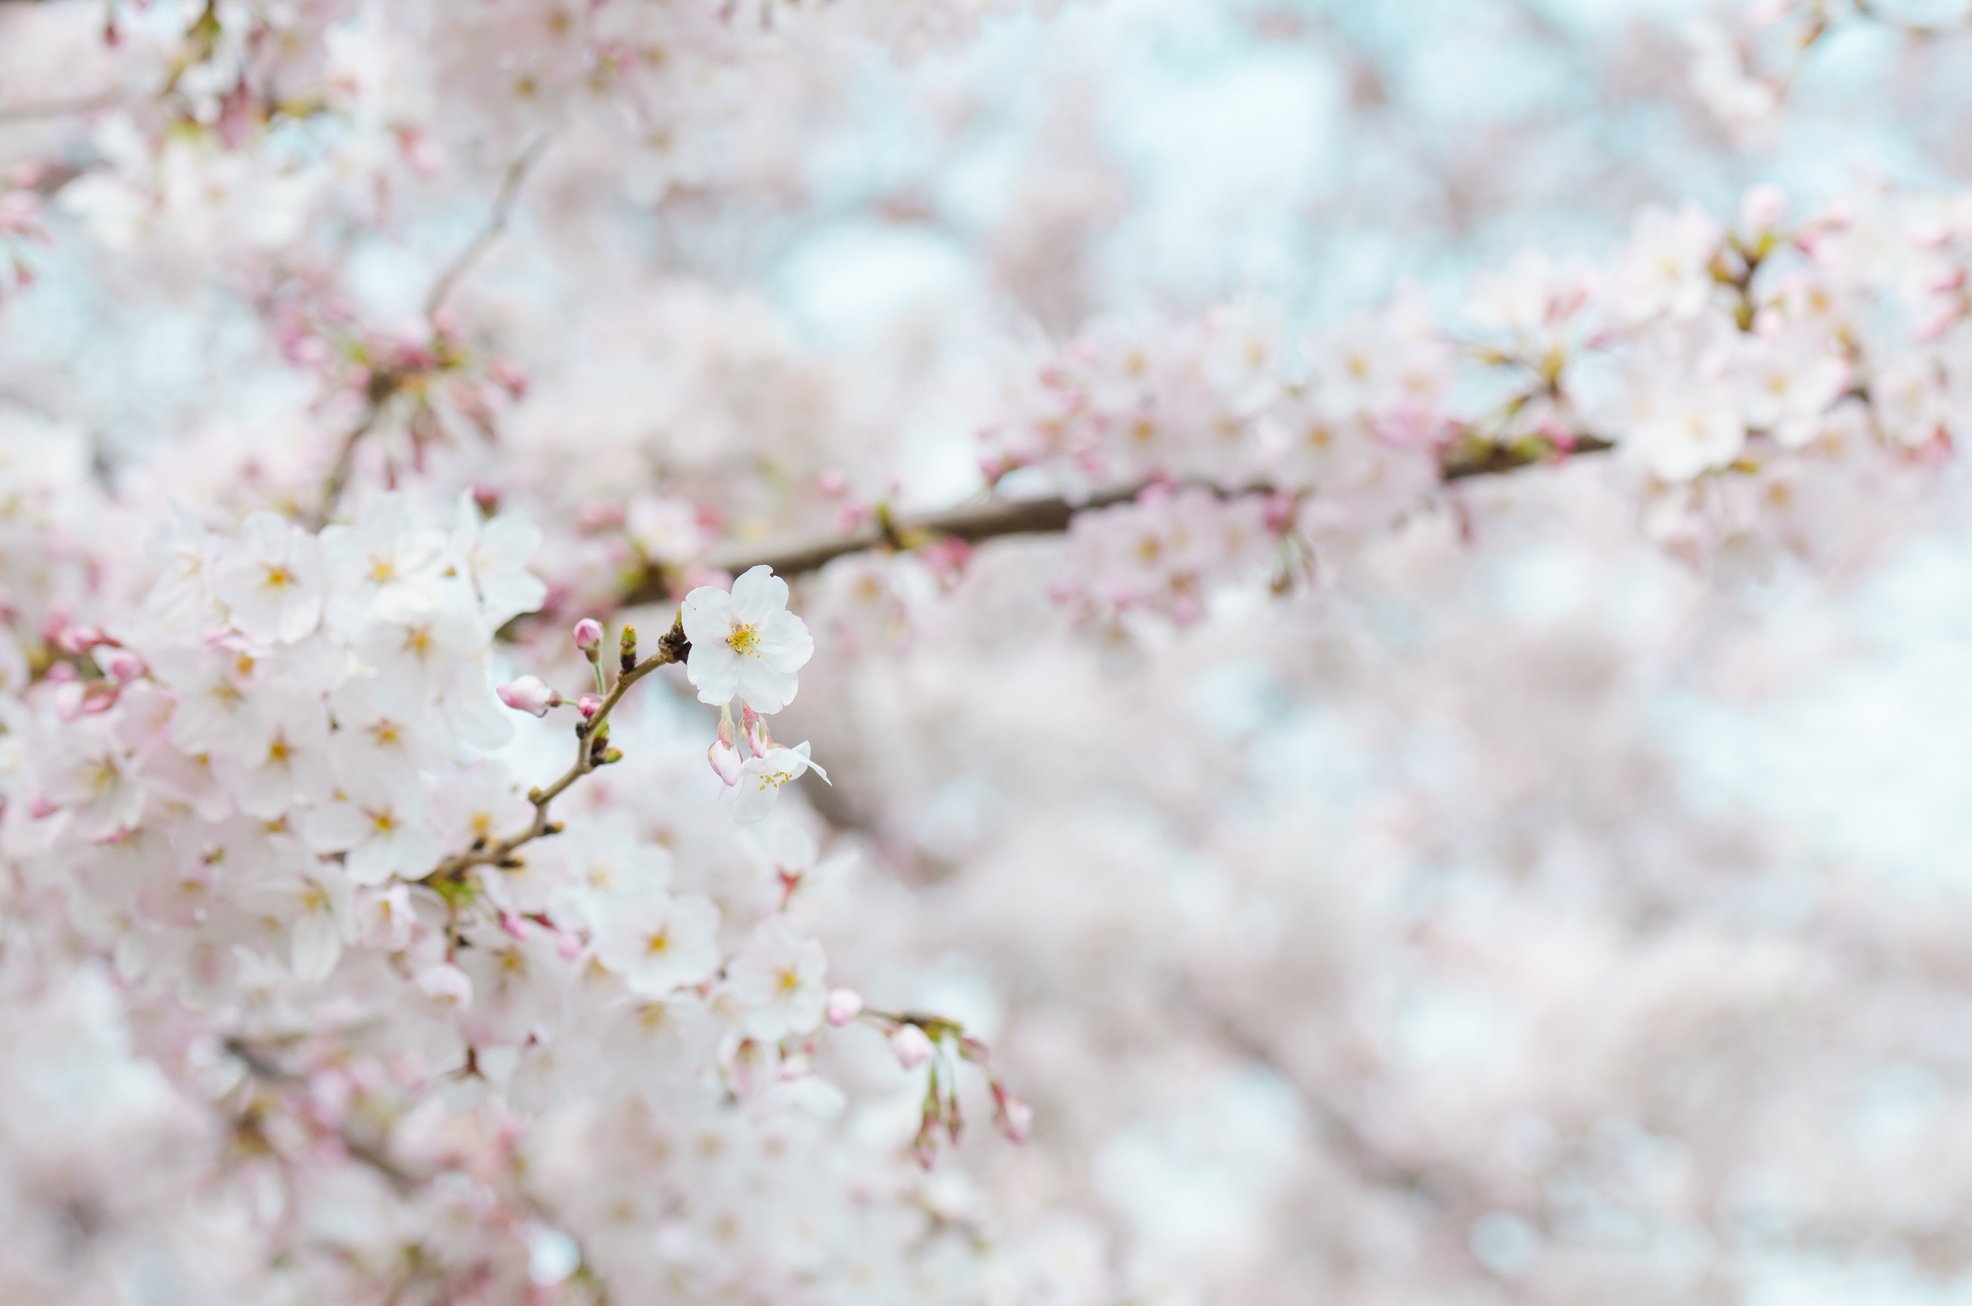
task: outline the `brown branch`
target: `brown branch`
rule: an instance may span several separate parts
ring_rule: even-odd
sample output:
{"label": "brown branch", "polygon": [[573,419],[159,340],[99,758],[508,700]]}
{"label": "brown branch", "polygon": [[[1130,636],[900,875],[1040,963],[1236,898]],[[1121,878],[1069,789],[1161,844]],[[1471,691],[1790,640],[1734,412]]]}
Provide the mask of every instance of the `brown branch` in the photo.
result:
{"label": "brown branch", "polygon": [[[577,756],[568,769],[549,786],[530,791],[528,798],[535,810],[529,826],[513,835],[474,847],[444,860],[425,877],[428,881],[457,882],[472,868],[485,865],[504,866],[525,845],[561,830],[549,817],[551,803],[587,774],[615,759],[606,747],[608,717],[635,683],[662,666],[683,662],[691,650],[680,623],[675,621],[670,631],[660,639],[657,652],[648,659],[625,666],[594,715],[576,725]],[[634,631],[625,631],[626,659],[634,657]]]}
{"label": "brown branch", "polygon": [[1930,21],[1909,18],[1884,12],[1878,5],[1877,0],[1851,0],[1856,16],[1860,20],[1893,30],[1920,40],[1943,36],[1965,31],[1967,26],[1965,18]]}
{"label": "brown branch", "polygon": [[[435,318],[460,280],[505,230],[525,177],[546,146],[546,136],[527,146],[507,169],[487,221],[464,248],[444,267],[428,293],[423,310],[427,319]],[[409,379],[407,372],[385,369],[371,377],[366,396],[367,407],[361,419],[341,439],[324,481],[317,506],[302,517],[305,524],[317,530],[333,515],[353,473],[359,448],[381,419],[383,408]]]}
{"label": "brown branch", "polygon": [[304,525],[317,531],[334,515],[354,469],[356,456],[362,441],[376,425],[381,416],[383,404],[392,392],[387,389],[380,399],[374,395],[361,420],[342,437],[328,473],[325,477],[317,507],[303,518]]}
{"label": "brown branch", "polygon": [[[838,558],[868,551],[906,549],[940,538],[974,544],[1003,537],[1056,534],[1066,531],[1077,515],[1133,502],[1151,486],[1137,483],[1079,499],[1060,497],[997,500],[940,511],[913,519],[898,519],[884,511],[870,526],[846,535],[780,544],[738,544],[700,559],[699,566],[737,574],[754,565],[767,565],[784,578],[813,572]],[[1445,484],[1551,464],[1570,456],[1598,454],[1614,448],[1608,440],[1582,435],[1566,454],[1540,441],[1506,445],[1477,441],[1452,449],[1443,458],[1441,476]],[[679,587],[674,570],[652,564],[627,589],[625,605],[659,602],[675,596]],[[1274,493],[1275,487],[1257,484],[1233,489],[1206,486],[1226,497]]]}
{"label": "brown branch", "polygon": [[[344,1125],[333,1131],[348,1157],[374,1170],[401,1196],[407,1197],[433,1182],[435,1176],[413,1173],[391,1158],[381,1143],[360,1138]],[[304,1086],[304,1078],[284,1068],[240,1037],[228,1037],[221,1046],[256,1079],[273,1088],[289,1090]],[[574,1234],[516,1176],[515,1198],[520,1206],[535,1220],[572,1238]],[[578,1237],[575,1241],[578,1263],[572,1278],[584,1281],[596,1303],[608,1302],[608,1289],[597,1274],[585,1243]],[[237,1121],[237,1126],[251,1134],[275,1156],[272,1141],[252,1111]]]}
{"label": "brown branch", "polygon": [[8,125],[43,122],[90,113],[116,105],[123,96],[119,90],[112,89],[87,96],[0,106],[0,125]]}
{"label": "brown branch", "polygon": [[[373,1169],[401,1194],[408,1194],[416,1190],[421,1180],[392,1159],[380,1144],[358,1137],[344,1125],[335,1130],[339,1142],[349,1156]],[[284,1089],[296,1087],[301,1083],[300,1077],[288,1071],[241,1039],[234,1037],[224,1040],[223,1049],[244,1067],[253,1077],[270,1086]]]}
{"label": "brown branch", "polygon": [[425,316],[430,319],[439,312],[455,286],[505,230],[527,174],[546,148],[547,137],[543,136],[528,145],[507,168],[486,222],[468,243],[441,272],[428,293],[424,307]]}

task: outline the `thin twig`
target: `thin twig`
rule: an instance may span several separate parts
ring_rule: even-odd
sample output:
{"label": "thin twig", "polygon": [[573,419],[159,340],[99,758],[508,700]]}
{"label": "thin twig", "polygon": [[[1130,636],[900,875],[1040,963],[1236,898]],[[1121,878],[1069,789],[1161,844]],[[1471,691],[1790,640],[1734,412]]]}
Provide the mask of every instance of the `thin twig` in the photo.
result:
{"label": "thin twig", "polygon": [[[335,1130],[338,1140],[349,1156],[376,1171],[401,1194],[407,1194],[419,1188],[421,1180],[392,1159],[380,1145],[357,1136],[344,1125]],[[301,1078],[264,1055],[242,1039],[235,1037],[224,1040],[224,1049],[257,1079],[271,1086],[285,1089],[300,1085]]]}
{"label": "thin twig", "polygon": [[457,881],[473,867],[506,864],[520,848],[547,835],[559,832],[560,827],[550,820],[550,806],[556,798],[609,759],[604,747],[609,716],[633,685],[660,667],[684,661],[691,649],[679,621],[660,639],[656,654],[623,670],[595,713],[575,727],[577,755],[567,770],[549,786],[530,791],[528,798],[535,811],[529,826],[510,836],[474,847],[444,860],[424,878],[434,881]]}
{"label": "thin twig", "polygon": [[44,122],[93,112],[113,106],[122,99],[121,90],[111,89],[89,96],[0,106],[0,125],[7,125]]}
{"label": "thin twig", "polygon": [[[1108,490],[1083,498],[1052,497],[1002,500],[950,509],[907,520],[885,515],[861,531],[823,539],[774,545],[741,544],[700,559],[701,567],[737,573],[755,565],[768,565],[781,577],[811,573],[840,557],[882,549],[907,548],[942,538],[971,544],[1012,536],[1057,534],[1066,530],[1077,515],[1136,501],[1151,485],[1144,483]],[[1539,444],[1504,445],[1488,443],[1463,446],[1445,455],[1440,476],[1446,484],[1553,463],[1565,457],[1604,453],[1614,446],[1600,437],[1582,436],[1566,455]],[[660,601],[675,596],[679,578],[665,567],[652,566],[628,588],[624,601],[628,605]],[[1276,493],[1276,486],[1256,484],[1237,488],[1202,487],[1229,498]]]}
{"label": "thin twig", "polygon": [[428,293],[424,307],[425,317],[430,318],[438,313],[459,281],[505,230],[527,174],[545,149],[548,138],[543,135],[527,146],[508,167],[486,222],[470,241],[442,271]]}
{"label": "thin twig", "polygon": [[1965,31],[1968,23],[1964,18],[1930,21],[1908,18],[1883,12],[1875,0],[1851,0],[1858,19],[1921,39],[1926,39]]}
{"label": "thin twig", "polygon": [[342,437],[329,471],[324,480],[317,507],[303,516],[303,522],[309,529],[318,530],[334,515],[354,470],[355,460],[362,441],[373,429],[381,416],[382,401],[370,402],[361,420]]}

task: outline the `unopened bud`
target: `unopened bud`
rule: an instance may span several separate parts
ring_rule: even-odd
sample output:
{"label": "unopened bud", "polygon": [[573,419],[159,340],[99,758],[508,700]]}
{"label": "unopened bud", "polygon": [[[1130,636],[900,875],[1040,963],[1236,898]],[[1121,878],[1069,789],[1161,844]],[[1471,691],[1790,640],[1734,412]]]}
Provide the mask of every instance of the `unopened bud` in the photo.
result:
{"label": "unopened bud", "polygon": [[915,1069],[930,1058],[934,1050],[932,1042],[923,1029],[913,1024],[901,1024],[888,1037],[893,1052],[904,1069],[909,1070]]}
{"label": "unopened bud", "polygon": [[53,642],[61,652],[78,657],[108,640],[108,636],[98,627],[87,625],[74,625],[64,627],[55,634]]}
{"label": "unopened bud", "polygon": [[838,988],[829,992],[827,1004],[827,1020],[830,1025],[839,1028],[854,1020],[863,1008],[863,999],[854,989]]}
{"label": "unopened bud", "polygon": [[1030,1140],[1033,1114],[1032,1109],[1023,1099],[1010,1094],[1001,1099],[998,1122],[1003,1133],[1012,1141],[1018,1144],[1024,1144]]}
{"label": "unopened bud", "polygon": [[1784,192],[1778,187],[1771,185],[1760,185],[1749,190],[1743,199],[1741,209],[1741,224],[1749,234],[1768,233],[1778,226],[1785,214],[1786,200]]}
{"label": "unopened bud", "polygon": [[708,760],[713,770],[727,787],[736,786],[742,774],[744,763],[736,749],[722,741],[716,741],[708,747]]}
{"label": "unopened bud", "polygon": [[472,988],[470,978],[458,967],[445,963],[435,963],[417,973],[414,983],[425,997],[442,1006],[451,1007],[464,1007],[470,1004]]}
{"label": "unopened bud", "polygon": [[497,693],[502,702],[511,709],[527,712],[537,717],[544,717],[549,710],[562,702],[560,695],[535,676],[525,676],[498,687]]}
{"label": "unopened bud", "polygon": [[127,683],[142,678],[148,670],[141,657],[127,649],[102,644],[92,651],[97,664],[110,679],[119,683]]}
{"label": "unopened bud", "polygon": [[593,719],[600,710],[602,701],[601,697],[594,693],[585,693],[579,696],[577,703],[578,710],[584,719]]}
{"label": "unopened bud", "polygon": [[572,634],[575,645],[584,653],[593,655],[599,647],[604,637],[604,630],[600,622],[593,618],[583,618],[575,624]]}

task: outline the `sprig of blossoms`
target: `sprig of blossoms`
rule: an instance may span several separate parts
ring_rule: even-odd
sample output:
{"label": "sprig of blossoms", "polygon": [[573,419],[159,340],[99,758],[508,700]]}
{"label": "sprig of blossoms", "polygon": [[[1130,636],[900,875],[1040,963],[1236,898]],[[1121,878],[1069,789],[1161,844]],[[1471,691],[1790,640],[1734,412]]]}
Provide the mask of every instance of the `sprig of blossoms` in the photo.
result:
{"label": "sprig of blossoms", "polygon": [[1680,548],[1762,529],[1795,543],[1806,538],[1784,519],[1804,477],[1867,488],[1928,465],[1972,432],[1964,424],[1972,235],[1957,202],[1900,196],[1789,220],[1779,191],[1757,187],[1730,226],[1693,207],[1644,213],[1604,274],[1531,256],[1477,282],[1460,312],[1438,313],[1411,297],[1341,328],[1295,336],[1274,309],[1241,301],[1192,322],[1100,324],[1045,359],[1016,384],[1004,414],[984,427],[989,478],[1004,486],[1054,484],[1072,509],[1079,498],[1104,503],[1073,512],[1058,595],[1100,616],[1147,609],[1187,622],[1201,615],[1211,588],[1249,577],[1289,586],[1414,516],[1458,507],[1454,486],[1472,476],[1612,450],[1653,534]]}

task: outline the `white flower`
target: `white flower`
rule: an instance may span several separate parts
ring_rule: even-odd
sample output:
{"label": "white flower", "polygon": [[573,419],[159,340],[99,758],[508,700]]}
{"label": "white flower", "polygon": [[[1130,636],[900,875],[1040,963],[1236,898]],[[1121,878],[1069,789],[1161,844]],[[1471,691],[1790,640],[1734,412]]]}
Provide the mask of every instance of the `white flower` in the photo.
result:
{"label": "white flower", "polygon": [[1663,482],[1685,481],[1731,464],[1744,448],[1746,436],[1743,384],[1735,373],[1744,340],[1722,313],[1706,312],[1688,319],[1662,322],[1641,333],[1623,363],[1624,377],[1611,405],[1602,413],[1604,423],[1632,458]]}
{"label": "white flower", "polygon": [[526,675],[498,687],[497,694],[501,702],[511,709],[528,713],[538,718],[545,717],[550,709],[560,704],[561,699],[558,693],[535,676]]}
{"label": "white flower", "polygon": [[759,713],[776,713],[795,698],[798,671],[813,655],[813,639],[801,619],[786,610],[789,586],[763,565],[750,569],[735,581],[730,593],[709,586],[696,588],[686,596],[681,611],[683,631],[692,644],[686,671],[702,702],[721,706],[738,697]]}
{"label": "white flower", "polygon": [[618,1088],[638,1092],[653,1103],[677,1098],[716,1056],[719,1028],[702,1002],[690,994],[675,994],[664,998],[632,1001],[613,1013],[603,1031],[603,1045],[610,1050],[606,1071]]}
{"label": "white flower", "polygon": [[60,733],[53,758],[49,761],[44,795],[52,805],[70,811],[75,833],[85,839],[103,839],[134,827],[145,806],[145,788],[134,774],[131,760],[105,727],[92,722],[73,724]]}
{"label": "white flower", "polygon": [[367,775],[384,775],[406,784],[415,782],[419,771],[443,767],[450,755],[449,742],[429,706],[420,703],[402,687],[368,676],[357,676],[339,687],[328,700],[337,728],[331,743],[331,755],[339,778],[360,780]]}
{"label": "white flower", "polygon": [[326,615],[332,625],[354,632],[368,622],[381,599],[401,602],[407,590],[427,594],[436,586],[444,533],[415,525],[406,499],[400,494],[382,494],[365,501],[353,524],[326,526],[320,538],[332,588]]}
{"label": "white flower", "polygon": [[345,778],[343,799],[308,813],[302,824],[303,839],[316,853],[344,852],[348,879],[359,885],[382,884],[393,876],[412,878],[428,873],[443,854],[426,821],[423,787],[390,782],[389,777],[372,772],[360,778]]}
{"label": "white flower", "polygon": [[1655,208],[1644,211],[1637,219],[1617,271],[1617,302],[1633,320],[1640,321],[1661,315],[1690,316],[1703,308],[1715,289],[1710,266],[1719,249],[1723,233],[1716,222],[1693,204],[1677,210]]}
{"label": "white flower", "polygon": [[231,774],[231,785],[241,809],[264,819],[275,819],[298,801],[312,801],[326,795],[331,787],[327,717],[322,703],[316,696],[286,693],[268,697],[260,706],[251,742],[242,750]]}
{"label": "white flower", "polygon": [[472,598],[456,586],[434,599],[408,594],[381,603],[378,619],[368,625],[355,650],[365,664],[385,683],[412,687],[425,696],[438,696],[464,679],[479,680],[475,659],[488,642],[478,623]]}
{"label": "white flower", "polygon": [[348,884],[326,867],[297,874],[269,875],[243,888],[243,905],[287,926],[290,946],[290,964],[298,979],[319,981],[332,973],[353,933],[352,895]]}
{"label": "white flower", "polygon": [[1745,429],[1732,395],[1716,385],[1666,395],[1636,413],[1625,440],[1654,476],[1665,481],[1685,481],[1731,463],[1745,445]]}
{"label": "white flower", "polygon": [[525,568],[542,543],[542,531],[523,515],[510,512],[491,518],[483,518],[469,494],[461,495],[448,547],[480,598],[483,617],[489,629],[496,629],[514,616],[536,609],[548,592],[544,582]]}
{"label": "white flower", "polygon": [[825,1017],[828,1003],[825,955],[819,942],[797,936],[785,920],[775,916],[757,927],[746,947],[728,968],[727,993],[746,1009],[744,1019],[747,1032],[757,1039],[772,1041],[815,1029]]}
{"label": "white flower", "polygon": [[249,637],[271,643],[293,643],[314,632],[322,614],[327,584],[316,538],[272,513],[259,511],[247,519],[240,539],[222,547],[208,569],[211,591],[227,606],[233,626]]}
{"label": "white flower", "polygon": [[811,769],[827,783],[827,773],[810,759],[810,742],[804,741],[792,747],[770,746],[763,755],[747,758],[735,788],[735,818],[742,823],[754,823],[769,815],[780,790],[787,784]]}
{"label": "white flower", "polygon": [[596,933],[597,956],[603,965],[620,976],[635,993],[660,998],[678,989],[707,979],[717,970],[720,958],[717,943],[719,909],[707,898],[697,895],[673,898],[658,891],[615,899],[610,905]]}
{"label": "white flower", "polygon": [[1803,332],[1777,339],[1754,336],[1741,348],[1739,365],[1748,424],[1767,431],[1782,447],[1801,448],[1811,443],[1818,434],[1823,416],[1848,385],[1850,369],[1845,359],[1821,346],[1811,334]]}

